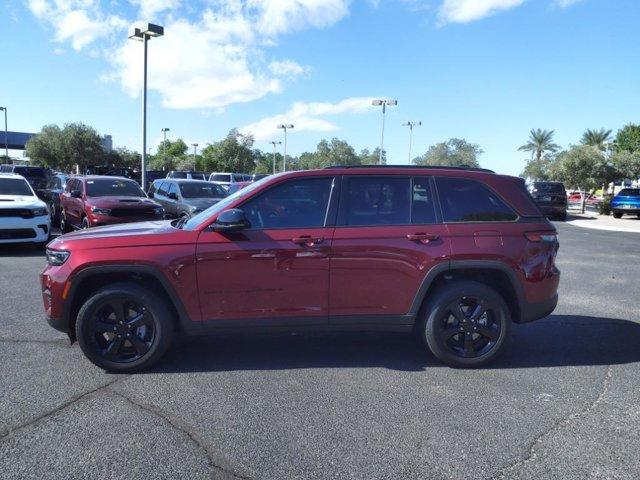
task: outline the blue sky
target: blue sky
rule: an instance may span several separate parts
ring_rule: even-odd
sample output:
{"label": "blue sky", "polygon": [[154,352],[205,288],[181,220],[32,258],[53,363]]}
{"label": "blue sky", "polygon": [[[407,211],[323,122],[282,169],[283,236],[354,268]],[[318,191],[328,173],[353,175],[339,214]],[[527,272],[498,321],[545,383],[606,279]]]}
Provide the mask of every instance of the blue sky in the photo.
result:
{"label": "blue sky", "polygon": [[480,164],[503,173],[519,174],[527,156],[517,150],[533,127],[555,129],[556,142],[564,146],[577,142],[585,128],[617,128],[639,120],[640,56],[637,32],[640,4],[635,0],[232,0],[3,0],[6,12],[0,46],[5,64],[0,80],[0,104],[9,107],[9,130],[39,131],[43,124],[82,121],[95,127],[100,133],[113,135],[115,145],[141,150],[140,120],[141,43],[127,41],[128,29],[146,19],[165,25],[165,37],[149,41],[149,76],[148,139],[154,150],[162,127],[170,127],[170,135],[203,145],[218,140],[234,127],[255,134],[257,147],[270,151],[269,140],[282,138],[275,125],[283,122],[296,124],[288,139],[290,154],[314,149],[319,140],[336,136],[359,148],[379,146],[381,111],[369,105],[372,97],[397,98],[399,106],[388,109],[385,145],[390,163],[407,163],[408,146],[407,120],[423,121],[414,131],[414,154],[423,153],[429,145],[457,136],[479,144],[484,150]]}

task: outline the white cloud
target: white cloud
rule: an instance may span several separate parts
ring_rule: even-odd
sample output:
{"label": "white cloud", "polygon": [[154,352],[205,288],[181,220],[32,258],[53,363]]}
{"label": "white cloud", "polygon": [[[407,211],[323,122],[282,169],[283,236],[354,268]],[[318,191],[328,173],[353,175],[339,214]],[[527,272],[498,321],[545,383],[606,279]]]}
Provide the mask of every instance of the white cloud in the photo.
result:
{"label": "white cloud", "polygon": [[272,36],[304,29],[308,27],[321,28],[332,25],[348,15],[348,0],[247,0],[247,6],[256,18],[256,27],[261,34]]}
{"label": "white cloud", "polygon": [[295,62],[290,60],[285,60],[281,61],[274,61],[269,64],[269,69],[271,73],[277,76],[287,77],[292,78],[308,73],[310,71],[310,67],[302,66]]}
{"label": "white cloud", "polygon": [[525,0],[445,0],[439,8],[438,17],[440,24],[453,23],[466,23],[478,20],[492,15],[500,11],[507,10],[523,4]]}
{"label": "white cloud", "polygon": [[132,4],[139,7],[139,18],[147,20],[153,23],[156,15],[167,10],[175,9],[181,4],[180,0],[129,0]]}
{"label": "white cloud", "polygon": [[560,8],[566,8],[572,5],[582,1],[583,0],[554,0],[553,3],[556,6]]}
{"label": "white cloud", "polygon": [[79,51],[99,39],[111,36],[126,28],[128,24],[122,17],[102,13],[95,0],[28,0],[28,7],[37,18],[53,27],[55,41],[61,43],[69,41],[75,50]]}
{"label": "white cloud", "polygon": [[287,112],[264,118],[256,122],[241,128],[240,132],[244,134],[252,134],[257,141],[272,139],[281,132],[275,127],[279,124],[288,123],[294,124],[294,131],[303,131],[326,132],[338,130],[338,126],[323,117],[345,114],[360,114],[372,110],[371,101],[373,97],[351,97],[336,103],[312,102],[313,103],[295,102]]}

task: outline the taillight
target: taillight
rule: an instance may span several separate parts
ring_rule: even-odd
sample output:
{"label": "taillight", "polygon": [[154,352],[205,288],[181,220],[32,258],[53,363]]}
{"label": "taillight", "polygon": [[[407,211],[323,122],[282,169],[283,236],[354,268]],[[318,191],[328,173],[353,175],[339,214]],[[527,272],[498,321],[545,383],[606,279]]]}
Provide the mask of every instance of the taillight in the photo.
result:
{"label": "taillight", "polygon": [[548,242],[553,243],[557,242],[557,236],[556,232],[542,231],[534,231],[532,232],[525,232],[524,235],[529,241],[534,242]]}

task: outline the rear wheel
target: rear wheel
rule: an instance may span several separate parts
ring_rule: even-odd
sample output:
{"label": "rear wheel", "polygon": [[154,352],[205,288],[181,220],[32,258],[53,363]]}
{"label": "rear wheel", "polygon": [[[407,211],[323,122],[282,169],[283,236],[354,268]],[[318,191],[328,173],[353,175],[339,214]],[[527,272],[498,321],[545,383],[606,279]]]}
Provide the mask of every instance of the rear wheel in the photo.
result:
{"label": "rear wheel", "polygon": [[78,342],[85,356],[94,364],[108,371],[119,372],[129,372],[138,371],[149,367],[161,358],[170,345],[173,334],[173,325],[169,307],[163,299],[154,293],[133,283],[119,283],[101,289],[94,294],[84,303],[79,312],[76,327]]}
{"label": "rear wheel", "polygon": [[50,218],[52,227],[55,226],[58,220],[58,216],[55,204],[51,201],[48,206],[49,210]]}
{"label": "rear wheel", "polygon": [[470,281],[463,281],[447,285],[437,290],[426,306],[420,324],[420,334],[436,357],[450,366],[467,368],[482,366],[496,357],[502,350],[509,333],[511,324],[510,312],[502,297],[493,289],[481,283]]}
{"label": "rear wheel", "polygon": [[63,210],[60,215],[60,229],[62,234],[64,234],[70,231],[70,227],[68,224],[64,210]]}
{"label": "rear wheel", "polygon": [[618,219],[622,218],[623,214],[620,212],[613,212],[613,217],[617,219]]}
{"label": "rear wheel", "polygon": [[82,229],[86,229],[90,228],[90,226],[88,218],[85,215],[82,220],[81,227]]}

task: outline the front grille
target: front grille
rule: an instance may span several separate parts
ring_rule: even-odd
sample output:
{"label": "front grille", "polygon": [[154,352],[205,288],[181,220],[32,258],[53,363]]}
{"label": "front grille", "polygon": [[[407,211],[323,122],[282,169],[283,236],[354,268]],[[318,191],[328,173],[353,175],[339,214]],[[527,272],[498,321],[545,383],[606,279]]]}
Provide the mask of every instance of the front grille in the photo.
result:
{"label": "front grille", "polygon": [[10,217],[33,218],[33,212],[29,209],[7,208],[0,208],[0,217],[6,218]]}
{"label": "front grille", "polygon": [[112,209],[111,216],[124,218],[129,217],[134,217],[155,216],[155,207],[149,208],[120,208]]}
{"label": "front grille", "polygon": [[36,237],[36,232],[32,229],[0,229],[0,240],[21,239],[25,239],[32,238]]}

